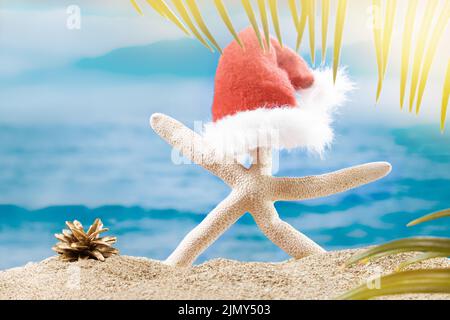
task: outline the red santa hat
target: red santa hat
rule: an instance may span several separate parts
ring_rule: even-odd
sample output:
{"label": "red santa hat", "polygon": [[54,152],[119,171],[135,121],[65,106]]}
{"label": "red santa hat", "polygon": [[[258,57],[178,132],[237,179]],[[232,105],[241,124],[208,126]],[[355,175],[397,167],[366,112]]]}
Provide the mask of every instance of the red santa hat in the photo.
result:
{"label": "red santa hat", "polygon": [[245,154],[259,147],[266,147],[282,149],[304,148],[321,153],[333,141],[332,112],[345,101],[346,92],[352,89],[352,84],[343,73],[339,72],[336,84],[334,84],[331,70],[310,70],[307,64],[297,53],[286,47],[281,47],[278,41],[272,38],[270,51],[261,49],[255,33],[251,27],[240,32],[239,36],[246,49],[242,49],[235,40],[224,50],[219,62],[215,79],[215,94],[212,108],[213,122],[205,124],[203,134],[205,139],[219,150],[237,155]]}

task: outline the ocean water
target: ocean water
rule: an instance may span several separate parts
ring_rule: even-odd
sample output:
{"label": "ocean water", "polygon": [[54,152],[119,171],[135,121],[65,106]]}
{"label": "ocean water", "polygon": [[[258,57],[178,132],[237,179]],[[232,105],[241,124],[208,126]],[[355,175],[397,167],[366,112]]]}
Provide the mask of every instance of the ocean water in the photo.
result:
{"label": "ocean water", "polygon": [[[207,212],[230,192],[220,180],[194,165],[176,165],[171,160],[171,149],[149,129],[147,121],[115,124],[32,124],[0,125],[0,269],[18,266],[30,261],[38,261],[52,255],[51,247],[56,241],[52,235],[62,229],[66,220],[79,219],[85,226],[100,216],[112,234],[119,236],[117,246],[123,254],[160,259],[167,257],[186,233],[202,220]],[[417,235],[449,236],[448,220],[438,221],[411,228],[405,226],[407,222],[426,213],[450,207],[450,139],[448,135],[440,135],[436,126],[421,126],[398,128],[377,124],[351,125],[342,121],[338,126],[335,145],[328,151],[323,159],[298,151],[281,153],[277,175],[296,176],[322,173],[365,162],[385,160],[392,163],[394,169],[390,176],[380,181],[345,193],[325,198],[300,202],[280,202],[276,204],[281,217],[329,250],[377,244],[393,239]],[[254,261],[279,261],[289,257],[263,236],[248,213],[202,255],[198,262],[217,257]]]}

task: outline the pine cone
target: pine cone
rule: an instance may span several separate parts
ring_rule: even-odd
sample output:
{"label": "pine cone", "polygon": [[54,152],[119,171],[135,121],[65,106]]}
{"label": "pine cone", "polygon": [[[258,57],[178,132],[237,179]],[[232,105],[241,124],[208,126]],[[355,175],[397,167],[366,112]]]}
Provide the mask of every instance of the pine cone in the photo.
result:
{"label": "pine cone", "polygon": [[84,230],[82,224],[78,221],[71,222],[67,221],[66,224],[70,230],[63,230],[61,234],[55,234],[55,237],[60,241],[51,249],[58,253],[63,261],[69,261],[86,260],[90,258],[102,261],[111,256],[120,252],[111,246],[117,241],[117,238],[108,236],[99,238],[100,234],[109,230],[110,229],[104,228],[101,219],[96,219],[86,233]]}

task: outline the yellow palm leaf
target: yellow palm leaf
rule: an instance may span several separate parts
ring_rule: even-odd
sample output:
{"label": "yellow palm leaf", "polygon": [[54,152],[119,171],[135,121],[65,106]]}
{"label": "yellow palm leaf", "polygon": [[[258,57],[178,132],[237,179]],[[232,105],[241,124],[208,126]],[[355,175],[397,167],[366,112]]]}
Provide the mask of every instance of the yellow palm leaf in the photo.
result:
{"label": "yellow palm leaf", "polygon": [[333,79],[336,83],[337,73],[340,61],[340,55],[343,37],[344,26],[345,22],[348,0],[339,0],[338,5],[336,21],[335,34],[334,46],[333,63]]}
{"label": "yellow palm leaf", "polygon": [[189,28],[194,36],[198,39],[198,41],[202,44],[208,49],[213,52],[214,51],[211,47],[205,40],[195,26],[189,15],[189,14],[182,0],[172,0],[173,4],[183,20]]}
{"label": "yellow palm leaf", "polygon": [[186,0],[189,9],[197,24],[203,33],[213,45],[220,53],[222,53],[222,49],[221,48],[213,36],[210,32],[203,19],[199,9],[195,0]]}
{"label": "yellow palm leaf", "polygon": [[415,226],[422,223],[431,221],[447,217],[450,217],[450,209],[445,209],[447,210],[444,210],[428,214],[424,216],[419,218],[412,221],[407,224],[407,227]]}
{"label": "yellow palm leaf", "polygon": [[391,44],[393,30],[396,11],[397,4],[397,0],[388,0],[387,3],[385,25],[383,32],[383,80],[386,73],[389,55]]}
{"label": "yellow palm leaf", "polygon": [[383,24],[381,16],[382,6],[381,0],[373,0],[373,8],[374,12],[373,23],[373,30],[375,47],[376,53],[376,57],[378,69],[378,83],[377,88],[376,101],[378,102],[380,95],[382,87],[383,79],[383,59],[382,36],[382,26]]}
{"label": "yellow palm leaf", "polygon": [[135,10],[141,15],[143,15],[143,13],[141,9],[135,0],[130,0],[131,3]]}
{"label": "yellow palm leaf", "polygon": [[255,15],[254,11],[249,0],[241,0],[242,4],[252,26],[256,34],[259,44],[262,49],[264,49],[264,47],[261,36],[260,32]]}
{"label": "yellow palm leaf", "polygon": [[414,58],[412,75],[410,96],[409,107],[409,111],[412,111],[415,99],[416,93],[422,61],[428,37],[429,31],[430,30],[433,16],[438,4],[438,0],[427,0],[427,5],[417,41]]}
{"label": "yellow palm leaf", "polygon": [[277,0],[268,0],[271,14],[272,20],[277,38],[281,46],[283,46],[282,39],[282,38],[279,21],[278,12]]}
{"label": "yellow palm leaf", "polygon": [[397,0],[390,0],[386,9],[386,13],[385,26],[383,36],[383,73],[386,73],[390,47],[391,47],[392,34],[393,30],[396,11],[397,5]]}
{"label": "yellow palm leaf", "polygon": [[445,128],[446,117],[447,113],[447,109],[449,101],[450,89],[450,60],[449,60],[446,73],[442,99],[441,118],[441,131],[443,132]]}
{"label": "yellow palm leaf", "polygon": [[299,30],[297,35],[296,48],[297,52],[302,42],[302,41],[305,28],[308,17],[308,11],[307,6],[308,8],[307,1],[309,0],[301,0],[301,15],[299,25]]}
{"label": "yellow palm leaf", "polygon": [[423,97],[424,92],[429,75],[431,68],[438,46],[440,40],[445,30],[445,28],[450,18],[450,1],[446,1],[445,4],[431,37],[430,44],[426,53],[424,60],[424,64],[422,68],[421,77],[419,85],[417,102],[416,109],[416,113],[419,113]]}
{"label": "yellow palm leaf", "polygon": [[172,22],[186,34],[189,35],[189,32],[183,24],[173,12],[170,8],[165,2],[164,0],[146,0],[149,5],[162,16],[166,18],[170,21]]}
{"label": "yellow palm leaf", "polygon": [[299,22],[300,22],[298,13],[297,9],[296,0],[290,0],[288,1],[289,7],[293,21],[295,27],[298,34],[299,30],[300,25]]}
{"label": "yellow palm leaf", "polygon": [[[270,50],[270,39],[269,26],[267,12],[265,2],[265,0],[258,0],[258,5],[262,24],[265,38],[266,42],[267,49]],[[294,1],[296,0],[292,0]]]}
{"label": "yellow palm leaf", "polygon": [[415,293],[450,293],[450,269],[433,269],[431,270],[418,270],[406,271],[383,276],[379,279],[381,286],[379,289],[375,290],[368,288],[367,283],[349,291],[337,298],[341,300],[365,300],[381,296],[392,295]]}
{"label": "yellow palm leaf", "polygon": [[412,37],[417,8],[418,4],[418,0],[410,0],[408,6],[403,34],[402,60],[401,68],[401,72],[400,99],[400,103],[401,109],[403,109],[404,103],[404,99],[406,88],[407,78],[410,59],[410,56]]}
{"label": "yellow palm leaf", "polygon": [[315,12],[315,0],[309,0],[308,5],[308,12],[309,32],[310,52],[312,65],[315,65]]}
{"label": "yellow palm leaf", "polygon": [[167,17],[161,6],[159,2],[159,0],[146,0],[147,3],[159,14],[164,18],[168,18]]}
{"label": "yellow palm leaf", "polygon": [[407,267],[417,263],[436,258],[444,258],[448,256],[444,253],[425,252],[427,253],[422,253],[403,262],[395,268],[397,272],[406,268]]}
{"label": "yellow palm leaf", "polygon": [[415,238],[409,238],[392,241],[366,250],[351,257],[345,264],[346,267],[353,265],[358,262],[367,262],[371,260],[394,254],[405,252],[432,252],[450,255],[450,238],[422,237],[417,237]]}
{"label": "yellow palm leaf", "polygon": [[322,0],[322,64],[324,64],[326,59],[327,41],[328,29],[330,10],[330,0]]}
{"label": "yellow palm leaf", "polygon": [[223,21],[230,32],[233,36],[234,38],[241,47],[243,47],[243,46],[239,37],[233,26],[232,22],[227,11],[225,6],[222,1],[223,0],[214,0],[215,5]]}

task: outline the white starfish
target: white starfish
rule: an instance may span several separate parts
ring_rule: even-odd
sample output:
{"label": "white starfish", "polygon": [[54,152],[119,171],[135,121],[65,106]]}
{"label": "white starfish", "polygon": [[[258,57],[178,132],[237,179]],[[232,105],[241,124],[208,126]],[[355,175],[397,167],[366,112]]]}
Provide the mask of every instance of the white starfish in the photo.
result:
{"label": "white starfish", "polygon": [[391,164],[384,162],[378,162],[361,165],[322,175],[293,178],[272,177],[272,150],[266,149],[258,149],[253,155],[258,160],[248,169],[236,161],[231,163],[218,160],[217,153],[201,136],[174,119],[162,114],[153,114],[150,121],[151,126],[156,133],[172,146],[193,162],[203,167],[224,181],[232,190],[228,197],[221,202],[215,209],[211,211],[201,223],[190,232],[186,236],[165,262],[170,265],[186,267],[191,265],[202,252],[243,215],[248,212],[252,215],[258,226],[269,239],[291,256],[298,259],[313,254],[325,252],[320,246],[285,222],[281,220],[274,206],[274,201],[282,201],[311,199],[327,196],[345,191],[377,180],[387,175],[391,170]]}

